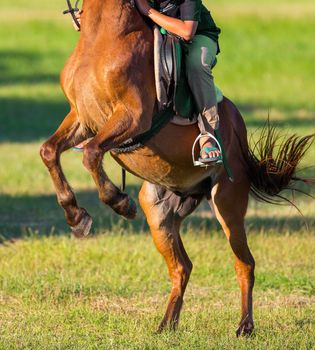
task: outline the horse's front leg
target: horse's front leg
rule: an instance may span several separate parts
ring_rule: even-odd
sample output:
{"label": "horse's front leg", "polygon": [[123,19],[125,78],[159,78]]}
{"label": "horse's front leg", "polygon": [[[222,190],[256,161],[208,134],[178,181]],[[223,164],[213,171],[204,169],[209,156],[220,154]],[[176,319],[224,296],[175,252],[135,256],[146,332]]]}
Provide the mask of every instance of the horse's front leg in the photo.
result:
{"label": "horse's front leg", "polygon": [[125,141],[147,130],[150,126],[151,121],[147,122],[145,118],[142,119],[140,111],[126,111],[125,104],[119,108],[116,108],[115,112],[93,139],[88,144],[84,149],[83,159],[83,163],[92,176],[97,187],[101,201],[108,205],[117,213],[129,219],[133,219],[136,215],[136,204],[128,195],[122,192],[111,182],[103,168],[102,163],[104,153],[118,146]]}
{"label": "horse's front leg", "polygon": [[41,147],[40,154],[44,163],[48,169],[52,179],[56,192],[58,202],[64,210],[66,219],[74,234],[79,237],[86,236],[89,232],[92,222],[91,218],[84,208],[79,208],[74,194],[64,175],[60,162],[60,157],[61,153],[72,147],[76,144],[84,140],[88,137],[77,120],[75,112],[71,111],[65,118],[57,130]]}

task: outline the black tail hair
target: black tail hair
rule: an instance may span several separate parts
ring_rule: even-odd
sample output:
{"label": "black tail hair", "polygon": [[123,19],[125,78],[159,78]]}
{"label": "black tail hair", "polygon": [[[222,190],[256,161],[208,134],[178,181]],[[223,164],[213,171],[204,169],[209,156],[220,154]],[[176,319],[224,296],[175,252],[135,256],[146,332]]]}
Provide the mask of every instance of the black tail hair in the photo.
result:
{"label": "black tail hair", "polygon": [[274,126],[270,126],[269,117],[259,136],[258,141],[255,141],[252,146],[249,146],[246,158],[247,168],[247,172],[251,182],[251,193],[256,199],[273,204],[281,204],[284,202],[288,202],[294,205],[292,201],[280,194],[283,190],[288,189],[312,196],[306,192],[299,189],[295,186],[299,182],[303,182],[311,185],[315,185],[315,178],[301,178],[296,175],[298,165],[311,145],[315,138],[315,133],[307,136],[301,137],[294,135],[285,138]]}

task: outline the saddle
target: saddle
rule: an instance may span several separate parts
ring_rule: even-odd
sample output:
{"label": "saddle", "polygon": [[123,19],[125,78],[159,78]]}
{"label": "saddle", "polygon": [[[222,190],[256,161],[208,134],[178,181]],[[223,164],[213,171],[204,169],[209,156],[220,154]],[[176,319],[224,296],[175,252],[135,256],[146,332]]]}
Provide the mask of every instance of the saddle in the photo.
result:
{"label": "saddle", "polygon": [[[191,124],[197,121],[198,112],[194,100],[193,95],[190,89],[186,78],[185,69],[185,63],[183,59],[182,47],[181,45],[182,39],[174,35],[169,33],[155,25],[153,29],[154,35],[154,65],[156,90],[158,105],[158,110],[162,111],[172,106],[174,113],[174,117],[172,121],[184,125]],[[223,94],[216,86],[217,101],[219,104],[223,99]]]}

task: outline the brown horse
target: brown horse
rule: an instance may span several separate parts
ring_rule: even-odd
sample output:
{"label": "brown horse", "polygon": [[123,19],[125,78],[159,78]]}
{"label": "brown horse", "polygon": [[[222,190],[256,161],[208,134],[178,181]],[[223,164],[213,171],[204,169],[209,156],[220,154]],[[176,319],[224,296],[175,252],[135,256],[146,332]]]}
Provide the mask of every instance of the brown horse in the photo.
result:
{"label": "brown horse", "polygon": [[[170,123],[140,149],[124,154],[112,153],[113,157],[127,170],[145,180],[140,192],[140,202],[150,227],[156,247],[165,258],[172,283],[172,288],[166,312],[159,329],[177,326],[184,294],[192,268],[192,264],[184,248],[179,232],[181,223],[198,205],[204,197],[208,200],[228,239],[235,256],[235,268],[241,291],[242,313],[237,335],[251,333],[253,329],[252,302],[252,291],[254,284],[254,260],[247,244],[244,222],[250,190],[265,199],[280,192],[294,177],[295,168],[315,135],[300,139],[291,137],[280,150],[281,158],[271,156],[276,137],[271,130],[262,141],[262,160],[255,157],[248,148],[245,125],[239,112],[228,99],[224,98],[219,107],[220,127],[226,153],[235,178],[233,183],[229,180],[223,167],[197,168],[192,165],[191,148],[199,130],[196,125],[182,127]],[[102,166],[103,155],[127,140],[149,129],[156,106],[156,99],[153,66],[153,35],[150,28],[129,0],[84,0],[80,39],[61,75],[61,84],[70,104],[70,111],[57,130],[41,147],[41,156],[49,171],[55,187],[59,204],[63,207],[67,221],[75,235],[83,236],[89,233],[92,221],[85,209],[78,207],[74,194],[65,177],[60,164],[60,154],[89,137],[94,136],[84,149],[83,163],[92,176],[98,189],[100,199],[117,213],[127,218],[134,218],[137,208],[127,194],[123,193],[111,182]]]}

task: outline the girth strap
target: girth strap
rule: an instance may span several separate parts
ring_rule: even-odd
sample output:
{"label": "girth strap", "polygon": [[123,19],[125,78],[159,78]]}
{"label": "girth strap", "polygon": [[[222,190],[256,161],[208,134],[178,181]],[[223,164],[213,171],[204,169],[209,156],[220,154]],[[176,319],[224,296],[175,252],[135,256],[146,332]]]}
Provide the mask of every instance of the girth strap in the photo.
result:
{"label": "girth strap", "polygon": [[152,123],[150,130],[139,135],[125,142],[116,148],[110,150],[116,153],[122,153],[131,152],[141,147],[155,135],[164,127],[165,127],[174,115],[173,108],[174,107],[170,106],[165,109],[155,114],[153,118]]}

